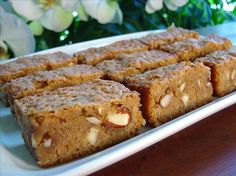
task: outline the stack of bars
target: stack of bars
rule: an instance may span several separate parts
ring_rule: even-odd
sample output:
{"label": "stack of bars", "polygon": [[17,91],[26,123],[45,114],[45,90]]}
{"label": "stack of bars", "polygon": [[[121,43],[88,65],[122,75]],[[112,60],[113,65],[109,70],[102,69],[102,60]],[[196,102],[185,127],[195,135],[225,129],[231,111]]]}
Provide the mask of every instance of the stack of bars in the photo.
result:
{"label": "stack of bars", "polygon": [[236,90],[236,50],[228,39],[214,35],[203,37],[196,32],[170,26],[165,32],[150,34],[141,38],[128,40],[118,41],[109,45],[77,52],[72,56],[62,52],[22,57],[6,64],[0,64],[0,75],[1,97],[6,106],[10,105],[11,109],[14,114],[19,125],[26,145],[36,160],[38,165],[42,167],[48,167],[76,159],[101,150],[125,140],[139,133],[140,129],[146,124],[155,127],[186,113],[211,101],[214,96],[222,96]]}

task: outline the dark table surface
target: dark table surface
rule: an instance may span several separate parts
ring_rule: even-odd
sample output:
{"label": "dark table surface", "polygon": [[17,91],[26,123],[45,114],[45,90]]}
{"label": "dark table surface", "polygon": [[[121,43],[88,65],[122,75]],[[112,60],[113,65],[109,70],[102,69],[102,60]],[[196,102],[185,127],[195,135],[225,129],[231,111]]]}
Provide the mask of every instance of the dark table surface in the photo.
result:
{"label": "dark table surface", "polygon": [[[101,176],[110,175],[114,176],[135,175],[139,175],[144,176],[148,175],[175,176],[189,176],[187,175],[196,176],[236,176],[236,103],[230,107],[215,114],[203,120],[160,142],[121,161],[95,173],[92,175],[103,175]],[[232,22],[217,26],[198,29],[197,30],[200,34],[205,35],[213,33],[226,37],[232,40],[236,46],[236,22]]]}

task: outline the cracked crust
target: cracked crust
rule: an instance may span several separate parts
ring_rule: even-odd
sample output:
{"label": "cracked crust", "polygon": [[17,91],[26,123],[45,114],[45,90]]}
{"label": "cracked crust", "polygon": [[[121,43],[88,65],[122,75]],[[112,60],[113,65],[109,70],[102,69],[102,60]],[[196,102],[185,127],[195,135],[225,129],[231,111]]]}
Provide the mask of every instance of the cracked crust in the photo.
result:
{"label": "cracked crust", "polygon": [[41,93],[42,92],[46,90],[52,90],[61,87],[79,84],[90,80],[97,79],[103,76],[103,72],[99,70],[92,66],[82,64],[84,65],[77,65],[70,67],[65,67],[54,70],[46,71],[40,71],[20,78],[14,79],[7,83],[2,86],[1,90],[2,94],[6,96],[6,98],[8,97],[10,104],[13,109],[13,103],[14,99],[18,99],[23,97]]}
{"label": "cracked crust", "polygon": [[24,76],[28,74],[38,72],[36,71],[48,70],[52,70],[57,68],[75,65],[77,63],[77,59],[72,57],[69,55],[62,52],[54,52],[56,53],[44,54],[40,54],[32,56],[24,57],[20,57],[14,61],[4,64],[0,64],[0,85],[4,84],[6,82],[16,78]]}
{"label": "cracked crust", "polygon": [[148,51],[144,51],[131,54],[121,54],[119,55],[117,60],[114,60],[104,61],[96,65],[96,69],[97,68],[105,72],[105,76],[107,79],[111,79],[115,81],[122,82],[124,82],[125,78],[133,74],[141,73],[147,70],[171,64],[176,63],[178,59],[177,56],[161,51],[155,50],[152,50]]}
{"label": "cracked crust", "polygon": [[167,27],[167,31],[158,33],[156,34],[151,34],[141,38],[139,40],[145,44],[149,45],[149,49],[159,49],[164,45],[170,44],[175,42],[184,40],[190,38],[196,38],[196,40],[199,36],[200,35],[196,32],[188,30],[182,28],[178,28],[173,25],[168,28]]}
{"label": "cracked crust", "polygon": [[79,63],[89,64],[92,65],[96,65],[96,64],[105,60],[115,59],[119,53],[132,53],[140,51],[147,50],[148,49],[147,45],[144,44],[139,41],[139,40],[132,39],[130,40],[124,40],[118,41],[109,45],[102,47],[96,48],[92,48],[75,53],[74,56],[75,57],[77,58]]}
{"label": "cracked crust", "polygon": [[176,42],[172,44],[164,46],[161,47],[161,50],[174,54],[175,54],[179,57],[179,61],[192,61],[196,59],[198,57],[204,56],[214,51],[227,49],[231,47],[232,45],[231,41],[223,37],[215,36],[216,35],[212,35],[207,37],[202,37],[198,39],[189,39],[182,41]]}

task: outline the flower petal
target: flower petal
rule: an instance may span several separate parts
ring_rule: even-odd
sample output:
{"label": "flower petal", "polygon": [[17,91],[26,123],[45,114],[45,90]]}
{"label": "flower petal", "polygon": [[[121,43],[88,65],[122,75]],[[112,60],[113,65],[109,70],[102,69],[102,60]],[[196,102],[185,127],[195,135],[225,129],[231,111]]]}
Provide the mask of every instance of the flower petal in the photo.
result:
{"label": "flower petal", "polygon": [[35,36],[38,36],[42,34],[43,32],[43,27],[39,20],[35,20],[31,22],[30,21],[29,27]]}
{"label": "flower petal", "polygon": [[80,2],[77,0],[61,0],[61,6],[67,10],[74,11],[77,9],[77,4]]}
{"label": "flower petal", "polygon": [[15,15],[9,13],[1,12],[0,25],[0,36],[1,40],[5,41],[11,49],[13,52],[15,56],[19,56],[27,54],[34,52],[35,48],[35,40],[32,32],[28,27],[26,23]]}
{"label": "flower petal", "polygon": [[48,29],[56,32],[60,32],[64,30],[69,27],[73,20],[73,17],[71,12],[66,10],[59,6],[55,6],[54,8],[50,9],[44,14],[40,20],[43,26]]}
{"label": "flower petal", "polygon": [[170,3],[178,7],[181,7],[188,3],[188,0],[168,0]]}
{"label": "flower petal", "polygon": [[164,2],[166,6],[169,10],[175,11],[179,8],[178,7],[174,2],[173,4],[171,0],[164,0]]}
{"label": "flower petal", "polygon": [[8,1],[0,1],[0,6],[3,10],[4,8],[4,11],[10,13],[14,13],[13,8],[10,2]]}
{"label": "flower petal", "polygon": [[81,0],[81,2],[84,8],[87,13],[88,14],[92,17],[96,19],[97,13],[97,9],[100,2],[100,0],[91,0],[93,1],[89,0]]}
{"label": "flower petal", "polygon": [[81,21],[88,21],[88,15],[85,10],[82,4],[80,2],[77,6],[77,10],[79,18]]}
{"label": "flower petal", "polygon": [[36,4],[33,0],[20,0],[22,1],[16,0],[10,0],[11,3],[14,9],[19,15],[23,16],[29,20],[34,20],[38,19],[42,16],[43,12],[43,10],[38,6],[40,5]]}
{"label": "flower petal", "polygon": [[158,10],[161,10],[163,7],[163,0],[148,0],[146,3],[145,7],[145,11],[148,13],[153,13]]}
{"label": "flower petal", "polygon": [[117,9],[118,7],[119,9],[119,5],[116,1],[110,0],[101,0],[99,4],[97,9],[96,18],[98,21],[99,22],[103,24],[111,22],[115,16]]}
{"label": "flower petal", "polygon": [[87,13],[92,17],[96,19],[97,19],[98,22],[103,24],[107,23],[112,22],[117,12],[118,14],[118,18],[114,20],[117,21],[118,19],[119,23],[123,18],[121,15],[119,7],[119,5],[116,1],[112,0],[92,0],[94,1],[88,0],[82,0],[81,2]]}
{"label": "flower petal", "polygon": [[116,12],[114,17],[112,21],[110,22],[115,23],[122,24],[123,20],[123,15],[121,10],[119,6],[118,6],[116,10]]}

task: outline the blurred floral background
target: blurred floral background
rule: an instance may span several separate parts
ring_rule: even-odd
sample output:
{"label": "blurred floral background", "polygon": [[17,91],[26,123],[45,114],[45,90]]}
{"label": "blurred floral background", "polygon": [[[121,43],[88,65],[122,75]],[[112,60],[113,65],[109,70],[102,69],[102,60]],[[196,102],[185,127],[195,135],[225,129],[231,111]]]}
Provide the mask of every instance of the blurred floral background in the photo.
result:
{"label": "blurred floral background", "polygon": [[0,0],[0,59],[6,59],[58,46],[99,38],[116,35],[141,31],[166,28],[173,23],[177,26],[192,29],[212,25],[220,24],[229,21],[236,21],[236,0]]}

